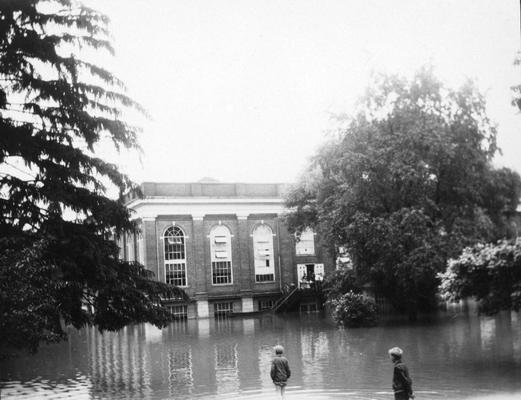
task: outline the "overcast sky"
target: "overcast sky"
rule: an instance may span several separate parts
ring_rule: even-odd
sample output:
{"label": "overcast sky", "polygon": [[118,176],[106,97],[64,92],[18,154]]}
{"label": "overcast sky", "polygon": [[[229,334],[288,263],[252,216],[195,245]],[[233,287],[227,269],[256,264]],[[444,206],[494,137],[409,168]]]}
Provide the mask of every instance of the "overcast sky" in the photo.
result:
{"label": "overcast sky", "polygon": [[510,104],[512,95],[509,87],[521,81],[521,71],[512,64],[521,44],[519,0],[293,0],[90,0],[85,2],[110,15],[116,55],[109,65],[128,85],[130,95],[148,110],[153,119],[143,122],[144,131],[140,139],[144,154],[141,164],[136,155],[125,155],[112,159],[137,181],[195,181],[207,175],[226,182],[293,182],[328,130],[335,126],[330,119],[331,113],[352,112],[354,102],[368,83],[371,72],[398,72],[409,76],[422,65],[429,63],[434,66],[436,74],[450,86],[457,87],[467,78],[476,79],[479,88],[487,94],[489,116],[499,124],[499,142],[504,154],[496,162],[521,171],[521,118]]}

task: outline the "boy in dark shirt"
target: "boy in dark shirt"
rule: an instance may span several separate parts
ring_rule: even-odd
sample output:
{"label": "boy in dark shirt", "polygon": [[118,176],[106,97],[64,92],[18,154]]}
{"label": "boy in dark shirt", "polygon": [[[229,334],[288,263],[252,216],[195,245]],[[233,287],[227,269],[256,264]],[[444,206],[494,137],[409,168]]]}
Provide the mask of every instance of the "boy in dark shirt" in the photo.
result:
{"label": "boy in dark shirt", "polygon": [[272,361],[271,369],[270,374],[274,384],[275,384],[277,391],[280,389],[280,393],[282,398],[284,398],[284,393],[285,387],[287,383],[287,379],[291,376],[291,372],[289,366],[288,360],[282,355],[284,351],[283,346],[277,345],[274,349],[276,355]]}
{"label": "boy in dark shirt", "polygon": [[407,366],[402,362],[402,356],[403,352],[399,347],[394,347],[388,351],[390,357],[394,365],[393,378],[393,388],[395,400],[403,400],[414,399],[414,396],[412,388],[412,381],[409,375]]}

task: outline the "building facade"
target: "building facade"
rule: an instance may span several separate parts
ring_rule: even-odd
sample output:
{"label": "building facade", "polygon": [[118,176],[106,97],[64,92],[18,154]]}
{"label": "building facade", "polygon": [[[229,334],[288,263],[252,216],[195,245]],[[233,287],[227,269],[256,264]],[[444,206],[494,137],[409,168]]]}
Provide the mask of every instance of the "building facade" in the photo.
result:
{"label": "building facade", "polygon": [[129,199],[127,203],[140,227],[140,234],[123,237],[120,243],[121,257],[128,261],[139,261],[155,274],[156,279],[182,288],[191,299],[185,303],[171,298],[170,309],[177,317],[200,318],[229,313],[247,313],[270,309],[277,300],[292,287],[299,287],[306,277],[315,276],[318,280],[334,267],[327,254],[318,244],[317,237],[311,229],[305,230],[298,239],[287,231],[281,217],[286,211],[283,198],[286,184],[258,184],[198,182],[194,183],[142,183],[142,197]]}

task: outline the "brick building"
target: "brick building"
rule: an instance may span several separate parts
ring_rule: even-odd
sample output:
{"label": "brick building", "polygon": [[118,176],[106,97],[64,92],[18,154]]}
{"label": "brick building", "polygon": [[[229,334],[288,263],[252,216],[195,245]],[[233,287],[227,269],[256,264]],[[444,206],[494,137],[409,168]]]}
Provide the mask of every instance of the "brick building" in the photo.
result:
{"label": "brick building", "polygon": [[[126,205],[134,211],[133,217],[139,222],[141,234],[123,237],[120,246],[122,259],[138,261],[154,272],[157,279],[183,288],[190,298],[188,302],[172,301],[170,306],[173,313],[180,317],[202,318],[223,313],[248,313],[272,308],[276,301],[291,287],[305,285],[303,277],[312,274],[320,279],[325,273],[334,268],[325,251],[320,247],[312,230],[303,232],[299,241],[289,233],[281,220],[281,216],[285,211],[283,196],[287,186],[282,184],[257,184],[201,182],[194,183],[142,183],[143,197],[129,199]],[[313,307],[313,297],[311,303],[300,305]]]}

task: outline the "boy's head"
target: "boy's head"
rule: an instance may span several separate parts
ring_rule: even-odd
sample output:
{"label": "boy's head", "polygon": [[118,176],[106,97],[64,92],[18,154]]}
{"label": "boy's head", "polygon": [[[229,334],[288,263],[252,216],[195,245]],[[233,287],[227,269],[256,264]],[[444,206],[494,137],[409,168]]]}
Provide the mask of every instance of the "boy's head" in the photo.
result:
{"label": "boy's head", "polygon": [[392,361],[401,360],[403,352],[399,347],[394,347],[390,349],[389,348],[388,353]]}
{"label": "boy's head", "polygon": [[282,355],[284,351],[284,348],[280,345],[276,345],[274,348],[276,356],[277,355]]}

